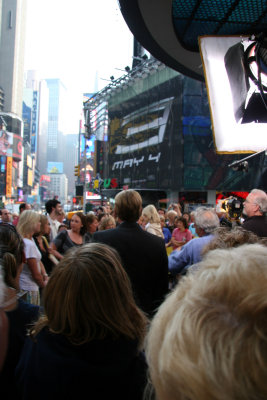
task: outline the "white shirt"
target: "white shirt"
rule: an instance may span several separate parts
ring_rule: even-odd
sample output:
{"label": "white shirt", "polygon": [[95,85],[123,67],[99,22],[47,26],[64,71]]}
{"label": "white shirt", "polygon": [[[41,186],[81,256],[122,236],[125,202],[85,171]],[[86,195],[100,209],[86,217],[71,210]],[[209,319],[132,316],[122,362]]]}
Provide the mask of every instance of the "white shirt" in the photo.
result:
{"label": "white shirt", "polygon": [[56,220],[51,219],[51,218],[48,214],[47,216],[48,220],[50,224],[51,231],[50,234],[50,241],[52,242],[54,240],[58,233],[58,229],[60,225],[60,222]]}
{"label": "white shirt", "polygon": [[[39,287],[35,281],[33,280],[31,272],[27,264],[24,264],[23,269],[20,276],[20,289],[23,290],[32,291],[36,291],[40,288]],[[31,258],[35,258],[37,262],[37,266],[40,273],[41,271],[40,262],[41,258],[41,254],[36,245],[33,239],[23,238],[25,255],[26,259]]]}

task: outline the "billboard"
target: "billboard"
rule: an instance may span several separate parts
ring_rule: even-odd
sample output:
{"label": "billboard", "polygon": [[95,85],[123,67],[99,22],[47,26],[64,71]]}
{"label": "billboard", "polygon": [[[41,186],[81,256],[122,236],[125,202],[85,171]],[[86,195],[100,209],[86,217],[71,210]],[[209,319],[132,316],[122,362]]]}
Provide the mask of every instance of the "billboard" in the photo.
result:
{"label": "billboard", "polygon": [[117,106],[114,111],[110,107],[109,114],[110,121],[109,148],[109,171],[107,175],[117,179],[120,187],[127,185],[132,188],[161,190],[174,188],[183,182],[179,164],[175,164],[173,160],[178,157],[182,160],[182,147],[179,142],[182,137],[181,112],[181,96],[182,82],[179,77],[152,88],[146,92],[139,94],[138,101],[125,102],[121,108]]}
{"label": "billboard", "polygon": [[255,157],[250,160],[250,167],[247,173],[234,171],[229,165],[232,161],[242,158],[245,154],[217,154],[214,142],[210,114],[209,101],[205,84],[190,78],[178,74],[160,84],[138,94],[121,103],[109,107],[110,128],[108,140],[108,159],[105,159],[105,142],[96,142],[98,165],[96,171],[104,178],[116,178],[119,188],[126,187],[137,189],[156,190],[202,191],[209,190],[248,191],[255,187],[266,188],[267,163],[264,159],[264,155]]}
{"label": "billboard", "polygon": [[18,117],[10,114],[4,113],[0,113],[0,156],[13,157],[17,161],[21,161],[22,155],[22,135],[21,137],[22,129],[22,120]]}
{"label": "billboard", "polygon": [[63,163],[61,162],[48,162],[47,165],[47,173],[63,173]]}

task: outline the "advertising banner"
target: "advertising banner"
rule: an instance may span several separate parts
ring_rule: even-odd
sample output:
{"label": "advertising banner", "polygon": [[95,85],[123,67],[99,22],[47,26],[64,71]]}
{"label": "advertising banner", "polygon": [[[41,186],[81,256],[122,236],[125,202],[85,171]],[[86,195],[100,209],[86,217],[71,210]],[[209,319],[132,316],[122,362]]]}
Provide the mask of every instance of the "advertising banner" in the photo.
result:
{"label": "advertising banner", "polygon": [[12,195],[12,157],[7,157],[6,174],[6,197],[11,197]]}
{"label": "advertising banner", "polygon": [[[120,109],[118,105],[116,111],[111,109],[109,114],[110,120],[109,151],[109,175],[117,179],[120,187],[127,185],[132,188],[161,189],[161,190],[175,188],[182,178],[182,174],[178,172],[179,163],[175,164],[171,161],[175,158],[182,160],[182,146],[179,146],[179,142],[178,137],[182,138],[181,111],[181,107],[179,107],[181,88],[181,81],[179,78],[168,81],[145,92],[138,95],[138,102],[129,100],[128,105],[125,101]],[[173,136],[174,132],[177,136],[176,140]]]}

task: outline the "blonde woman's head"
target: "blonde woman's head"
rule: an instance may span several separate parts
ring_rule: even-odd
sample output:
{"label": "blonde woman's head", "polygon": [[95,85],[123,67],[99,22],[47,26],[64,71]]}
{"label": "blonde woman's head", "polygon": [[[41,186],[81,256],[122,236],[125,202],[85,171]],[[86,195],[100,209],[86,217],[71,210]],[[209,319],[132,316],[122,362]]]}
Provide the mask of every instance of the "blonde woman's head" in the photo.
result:
{"label": "blonde woman's head", "polygon": [[246,400],[267,399],[267,295],[267,248],[259,244],[247,244],[234,248],[213,250],[209,252],[198,271],[183,278],[162,305],[154,318],[147,338],[146,353],[151,377],[158,400],[228,400],[241,399]]}

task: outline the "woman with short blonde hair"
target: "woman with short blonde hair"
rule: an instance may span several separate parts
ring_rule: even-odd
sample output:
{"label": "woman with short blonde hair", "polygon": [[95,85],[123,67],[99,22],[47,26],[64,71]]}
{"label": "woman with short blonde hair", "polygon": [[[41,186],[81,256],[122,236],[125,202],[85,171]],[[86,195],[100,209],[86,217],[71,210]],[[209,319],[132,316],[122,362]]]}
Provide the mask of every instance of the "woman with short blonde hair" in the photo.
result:
{"label": "woman with short blonde hair", "polygon": [[160,307],[152,322],[147,339],[146,352],[152,382],[158,400],[240,400],[267,399],[267,356],[267,326],[266,321],[267,299],[266,295],[267,285],[267,248],[259,244],[246,244],[235,248],[211,250],[200,264],[199,270],[184,277]]}
{"label": "woman with short blonde hair", "polygon": [[106,215],[101,219],[99,223],[98,228],[99,231],[108,229],[112,229],[116,228],[116,223],[114,218],[110,215]]}
{"label": "woman with short blonde hair", "polygon": [[41,254],[37,247],[32,235],[39,233],[41,224],[40,219],[40,215],[36,212],[32,210],[26,210],[21,213],[17,227],[17,231],[22,237],[24,242],[26,262],[24,264],[20,277],[20,289],[26,292],[26,301],[31,304],[40,305],[40,294],[39,289],[44,288],[47,282],[48,278],[45,268],[41,261]]}
{"label": "woman with short blonde hair", "polygon": [[150,233],[151,233],[164,239],[164,236],[161,228],[160,217],[155,206],[151,204],[147,206],[142,210],[142,215],[146,223],[145,230]]}

